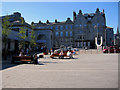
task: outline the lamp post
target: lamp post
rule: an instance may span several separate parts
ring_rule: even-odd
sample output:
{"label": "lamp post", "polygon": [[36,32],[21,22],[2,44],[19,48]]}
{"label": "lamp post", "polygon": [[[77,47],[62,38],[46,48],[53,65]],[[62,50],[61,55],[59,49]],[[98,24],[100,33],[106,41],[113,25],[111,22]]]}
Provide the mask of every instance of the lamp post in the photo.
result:
{"label": "lamp post", "polygon": [[98,23],[97,25],[97,39],[98,37]]}
{"label": "lamp post", "polygon": [[83,25],[82,28],[82,49],[84,44],[83,43]]}
{"label": "lamp post", "polygon": [[107,30],[105,28],[105,46],[106,48],[107,36]]}
{"label": "lamp post", "polygon": [[[103,42],[103,37],[101,35],[100,39],[100,43],[98,45],[98,28],[97,30],[97,37],[95,37],[95,43],[97,47],[97,49],[101,47]],[[96,29],[96,24],[95,27]]]}
{"label": "lamp post", "polygon": [[119,48],[119,39],[120,39],[118,35],[117,37],[117,48]]}

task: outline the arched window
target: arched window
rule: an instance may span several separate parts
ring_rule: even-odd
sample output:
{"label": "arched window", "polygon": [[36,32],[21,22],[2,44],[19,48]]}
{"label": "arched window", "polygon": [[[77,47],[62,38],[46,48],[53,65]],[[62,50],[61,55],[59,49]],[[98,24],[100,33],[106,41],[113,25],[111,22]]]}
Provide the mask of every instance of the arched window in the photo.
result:
{"label": "arched window", "polygon": [[45,40],[46,39],[45,35],[40,35],[42,34],[38,35],[37,40]]}

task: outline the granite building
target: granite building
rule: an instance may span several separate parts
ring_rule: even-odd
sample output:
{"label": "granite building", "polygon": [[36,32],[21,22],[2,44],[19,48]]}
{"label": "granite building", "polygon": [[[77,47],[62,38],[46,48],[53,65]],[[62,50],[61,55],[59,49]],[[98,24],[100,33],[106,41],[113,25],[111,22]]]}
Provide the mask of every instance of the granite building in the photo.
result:
{"label": "granite building", "polygon": [[[73,20],[72,20],[68,17],[66,20],[61,22],[56,19],[55,20],[54,22],[51,22],[48,20],[44,23],[40,21],[37,23],[32,22],[34,27],[35,34],[35,38],[37,45],[44,46],[46,46],[49,51],[52,48],[61,48],[59,47],[63,45],[66,46],[70,46],[76,48],[86,48],[84,47],[92,48],[96,48],[95,41],[95,37],[98,37],[98,43],[100,42],[100,38],[102,35],[103,39],[103,45],[112,45],[111,41],[113,40],[113,28],[106,26],[106,20],[104,10],[101,13],[97,7],[95,13],[82,13],[82,9],[81,11],[80,9],[78,15],[74,10],[73,13]],[[22,26],[20,19],[21,15],[21,13],[17,12],[13,13],[15,14],[9,15],[10,19],[9,20],[12,25],[13,23],[12,27],[10,27],[12,30],[11,34],[9,36],[8,46],[6,46],[12,50],[17,50],[18,44],[20,40],[21,39],[17,38],[20,28],[23,27],[26,29],[26,33],[27,37],[26,40],[28,43],[31,39],[30,35],[32,30],[32,28],[30,24],[26,23],[23,17],[24,23]],[[4,42],[3,44],[3,49],[4,47]],[[5,16],[1,17],[4,18]]]}
{"label": "granite building", "polygon": [[[86,48],[84,47],[92,48],[96,48],[95,41],[95,37],[98,37],[98,41],[100,41],[99,39],[102,35],[103,39],[103,44],[104,46],[107,41],[105,38],[106,36],[106,28],[107,28],[106,24],[106,20],[104,11],[104,9],[101,13],[98,8],[97,8],[95,13],[85,13],[84,15],[80,9],[78,14],[75,13],[77,12],[73,12],[73,20],[71,20],[68,16],[67,20],[66,20],[62,22],[60,22],[56,19],[55,18],[55,22],[49,22],[49,20],[46,21],[46,23],[42,23],[40,20],[39,23],[36,23],[34,24],[37,29],[38,27],[42,29],[49,29],[53,30],[53,46],[54,48],[58,48],[62,45],[75,47],[78,48]],[[108,37],[111,38],[112,41],[113,35],[112,35]],[[110,33],[113,34],[113,33],[114,32]],[[107,30],[108,32],[108,29]]]}
{"label": "granite building", "polygon": [[118,49],[120,46],[120,35],[119,28],[117,28],[117,31],[115,35],[114,33],[114,44]]}

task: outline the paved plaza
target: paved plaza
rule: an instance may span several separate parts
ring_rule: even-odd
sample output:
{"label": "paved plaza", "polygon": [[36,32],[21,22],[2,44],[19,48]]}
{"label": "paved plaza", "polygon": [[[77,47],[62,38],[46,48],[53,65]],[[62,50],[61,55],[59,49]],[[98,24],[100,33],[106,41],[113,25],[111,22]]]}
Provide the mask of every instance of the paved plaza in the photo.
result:
{"label": "paved plaza", "polygon": [[12,67],[6,68],[2,70],[2,87],[5,88],[117,88],[118,86],[118,54],[80,54],[74,56],[74,59],[53,59],[49,58],[49,55],[46,55],[44,58],[40,59],[40,65],[28,64],[13,65]]}

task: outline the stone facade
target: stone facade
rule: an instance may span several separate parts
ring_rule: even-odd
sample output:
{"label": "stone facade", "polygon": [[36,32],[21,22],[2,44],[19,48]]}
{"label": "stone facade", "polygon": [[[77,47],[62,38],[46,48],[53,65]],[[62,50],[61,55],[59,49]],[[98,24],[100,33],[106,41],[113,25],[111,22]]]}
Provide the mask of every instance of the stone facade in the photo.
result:
{"label": "stone facade", "polygon": [[46,23],[42,23],[41,20],[39,23],[35,23],[35,27],[38,27],[44,29],[42,28],[52,29],[53,31],[53,46],[54,48],[58,48],[62,45],[75,47],[80,48],[86,48],[84,47],[92,48],[96,48],[95,41],[95,37],[96,37],[100,38],[102,35],[103,39],[103,45],[105,45],[105,36],[106,24],[106,20],[104,11],[104,9],[101,13],[97,7],[97,9],[95,13],[89,13],[83,14],[81,10],[80,10],[78,14],[75,13],[77,12],[73,12],[73,21],[69,18],[67,18],[67,20],[63,22],[56,21],[58,20],[56,18],[55,22],[49,22],[49,20],[46,21]]}
{"label": "stone facade", "polygon": [[92,13],[88,14],[89,13],[85,14],[82,14],[82,13],[81,9],[78,14],[79,15],[74,15],[74,17],[76,17],[74,21],[74,48],[75,46],[78,47],[82,48],[86,47],[91,48],[89,47],[94,48],[95,48],[95,37],[101,37],[102,35],[104,41],[105,32],[106,24],[104,11],[102,12],[98,11],[100,10],[98,9],[97,8],[96,13]]}
{"label": "stone facade", "polygon": [[38,42],[38,45],[47,47],[48,51],[49,50],[53,47],[53,36],[52,32],[54,31],[47,29],[35,29],[35,33],[36,39],[35,37],[37,44]]}
{"label": "stone facade", "polygon": [[[104,10],[101,13],[97,7],[95,13],[85,13],[84,15],[80,9],[78,14],[75,13],[77,12],[73,12],[73,20],[72,20],[68,17],[65,21],[61,22],[60,22],[56,19],[55,18],[55,22],[49,22],[49,20],[46,21],[46,23],[44,23],[40,21],[37,23],[32,22],[34,27],[35,27],[34,30],[36,34],[35,36],[36,38],[36,44],[37,42],[39,46],[40,45],[42,44],[47,46],[47,49],[54,48],[59,48],[59,47],[64,45],[65,46],[70,46],[76,48],[86,48],[84,47],[92,48],[96,48],[95,41],[95,37],[98,37],[98,43],[100,42],[100,38],[102,35],[103,39],[103,45],[111,45],[111,41],[113,40],[113,28],[108,28],[106,25],[106,20]],[[10,41],[12,46],[11,48],[13,48],[13,41],[15,44],[15,40],[17,42],[19,42],[19,38],[17,38],[20,28],[21,27],[25,27],[28,36],[29,37],[25,40],[29,42],[31,40],[30,33],[32,29],[31,25],[25,22],[23,26],[22,24],[21,26],[20,21],[21,14],[17,12],[12,15],[10,15],[10,22],[13,23],[13,26],[9,28],[13,29],[12,30],[12,35],[9,36]],[[4,18],[4,17],[5,16],[1,17]],[[15,45],[14,48],[16,45],[14,44]]]}
{"label": "stone facade", "polygon": [[117,28],[117,32],[114,36],[114,45],[119,48],[120,46],[120,35],[119,28]]}
{"label": "stone facade", "polygon": [[114,34],[113,29],[114,28],[108,27],[106,29],[105,35],[106,33],[105,37],[106,36],[105,38],[106,46],[113,46],[114,44],[114,36],[113,32]]}

